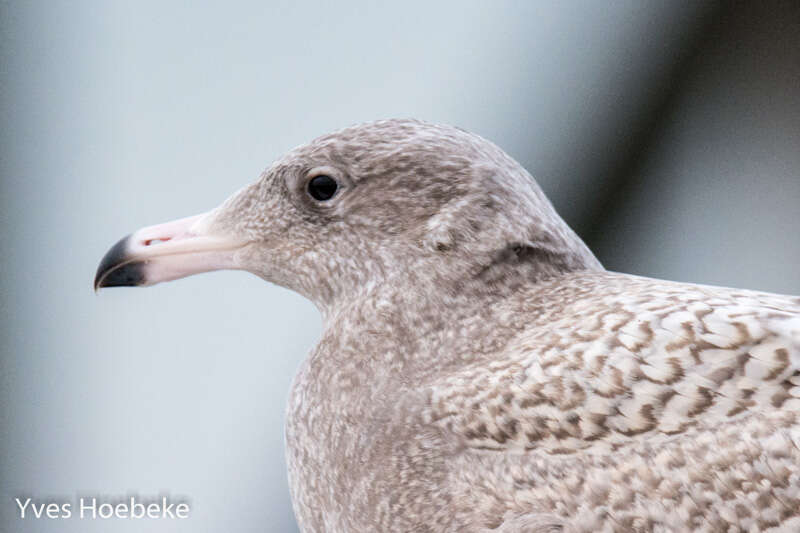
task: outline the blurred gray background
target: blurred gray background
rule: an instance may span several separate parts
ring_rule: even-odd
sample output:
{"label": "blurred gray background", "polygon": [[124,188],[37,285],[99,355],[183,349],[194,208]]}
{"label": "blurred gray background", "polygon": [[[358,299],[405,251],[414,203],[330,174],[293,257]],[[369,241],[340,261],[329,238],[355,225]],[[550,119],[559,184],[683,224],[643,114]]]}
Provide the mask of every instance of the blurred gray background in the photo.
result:
{"label": "blurred gray background", "polygon": [[[0,365],[0,530],[12,532],[221,531],[295,531],[283,460],[283,410],[292,374],[321,331],[315,307],[298,296],[243,273],[214,273],[142,290],[91,291],[91,280],[100,257],[118,238],[142,226],[205,211],[248,182],[284,151],[333,129],[375,118],[412,117],[462,126],[494,141],[523,163],[608,268],[650,276],[800,294],[800,9],[797,2],[717,3],[630,1],[606,2],[425,2],[381,3],[315,2],[1,2],[2,211],[2,357]],[[74,500],[76,495],[169,494],[192,503],[189,520],[19,520],[13,496]]]}

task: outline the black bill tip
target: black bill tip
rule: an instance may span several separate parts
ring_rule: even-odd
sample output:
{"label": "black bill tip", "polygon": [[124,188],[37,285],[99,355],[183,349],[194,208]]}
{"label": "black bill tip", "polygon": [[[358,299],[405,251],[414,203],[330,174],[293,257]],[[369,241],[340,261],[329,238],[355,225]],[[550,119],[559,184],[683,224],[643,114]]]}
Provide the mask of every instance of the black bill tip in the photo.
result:
{"label": "black bill tip", "polygon": [[98,267],[94,281],[94,289],[97,290],[104,287],[127,286],[135,286],[143,284],[145,279],[142,261],[132,261],[127,251],[130,235],[125,237],[115,244],[105,255],[102,259]]}

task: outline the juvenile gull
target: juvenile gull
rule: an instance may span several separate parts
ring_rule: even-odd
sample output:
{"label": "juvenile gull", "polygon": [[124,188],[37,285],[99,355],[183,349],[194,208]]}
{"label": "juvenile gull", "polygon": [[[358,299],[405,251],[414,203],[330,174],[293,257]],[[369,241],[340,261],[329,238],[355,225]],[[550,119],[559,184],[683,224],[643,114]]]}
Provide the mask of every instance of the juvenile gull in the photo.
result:
{"label": "juvenile gull", "polygon": [[607,272],[556,212],[529,174],[494,144],[462,130],[410,120],[385,120],[343,129],[289,152],[258,179],[209,213],[138,231],[114,246],[100,264],[94,286],[148,285],[218,268],[242,269],[301,293],[315,303],[324,317],[324,333],[293,381],[285,434],[293,507],[302,532],[800,531],[800,297],[671,282]]}

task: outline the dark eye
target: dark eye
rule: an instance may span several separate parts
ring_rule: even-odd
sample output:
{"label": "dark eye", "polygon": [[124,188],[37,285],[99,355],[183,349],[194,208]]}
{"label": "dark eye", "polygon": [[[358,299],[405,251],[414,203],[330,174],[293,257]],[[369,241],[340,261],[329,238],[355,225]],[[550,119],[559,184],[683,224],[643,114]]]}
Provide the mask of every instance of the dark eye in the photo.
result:
{"label": "dark eye", "polygon": [[310,180],[308,184],[308,192],[313,198],[319,201],[324,201],[328,200],[334,196],[338,188],[338,184],[335,179],[326,175],[319,175]]}

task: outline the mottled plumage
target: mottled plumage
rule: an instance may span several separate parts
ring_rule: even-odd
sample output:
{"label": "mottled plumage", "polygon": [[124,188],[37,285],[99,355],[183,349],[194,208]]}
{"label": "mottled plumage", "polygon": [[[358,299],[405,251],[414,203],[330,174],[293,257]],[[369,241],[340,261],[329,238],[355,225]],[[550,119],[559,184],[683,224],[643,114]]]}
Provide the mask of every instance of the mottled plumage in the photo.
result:
{"label": "mottled plumage", "polygon": [[[800,298],[748,291],[669,282],[607,272],[557,214],[528,173],[496,146],[462,130],[403,119],[354,126],[295,149],[268,169],[262,178],[192,226],[192,232],[239,242],[225,267],[245,269],[302,293],[316,303],[324,315],[324,334],[301,368],[290,391],[286,433],[288,467],[294,507],[301,529],[308,532],[715,531],[800,531]],[[316,202],[307,195],[307,180],[324,171],[342,185],[332,201]]]}

